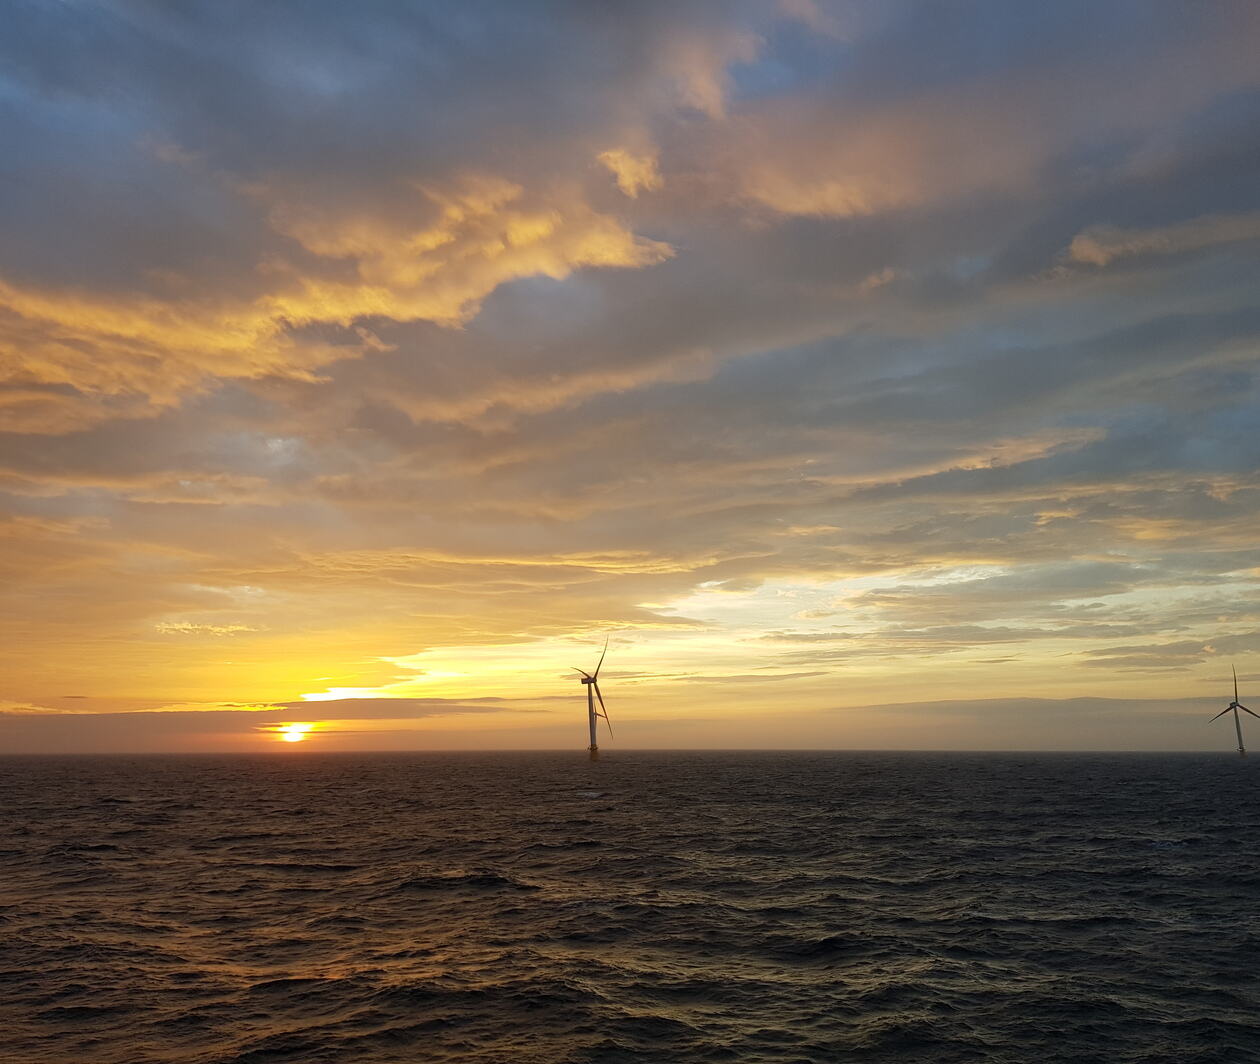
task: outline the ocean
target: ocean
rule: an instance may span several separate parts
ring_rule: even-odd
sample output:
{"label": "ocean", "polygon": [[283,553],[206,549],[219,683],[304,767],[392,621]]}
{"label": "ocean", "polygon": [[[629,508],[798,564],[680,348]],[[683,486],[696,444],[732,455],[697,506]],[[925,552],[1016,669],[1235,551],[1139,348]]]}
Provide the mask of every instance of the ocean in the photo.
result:
{"label": "ocean", "polygon": [[290,749],[259,756],[0,758],[0,1059],[6,1064],[279,1064],[675,1062],[1230,1062],[1260,1061],[1260,767],[1230,755],[613,752],[594,765],[578,753],[335,755]]}

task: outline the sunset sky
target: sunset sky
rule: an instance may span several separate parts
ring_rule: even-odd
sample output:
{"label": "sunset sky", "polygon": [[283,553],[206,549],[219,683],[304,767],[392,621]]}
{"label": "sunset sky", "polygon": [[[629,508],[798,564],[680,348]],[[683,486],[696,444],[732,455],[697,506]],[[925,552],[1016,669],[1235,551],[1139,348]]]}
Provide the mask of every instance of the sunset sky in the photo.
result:
{"label": "sunset sky", "polygon": [[0,752],[584,748],[585,696],[570,665],[591,669],[609,637],[603,685],[619,747],[1233,749],[1232,727],[1206,720],[1229,701],[1236,664],[1244,703],[1260,703],[1260,3],[1231,2],[530,2],[17,0],[0,35],[0,596]]}

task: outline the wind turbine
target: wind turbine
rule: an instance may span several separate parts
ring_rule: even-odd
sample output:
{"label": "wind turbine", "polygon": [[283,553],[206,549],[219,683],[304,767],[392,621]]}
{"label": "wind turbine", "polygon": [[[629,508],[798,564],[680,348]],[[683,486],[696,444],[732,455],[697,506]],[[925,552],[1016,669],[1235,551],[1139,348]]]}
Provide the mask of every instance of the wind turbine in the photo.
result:
{"label": "wind turbine", "polygon": [[1226,708],[1211,719],[1214,720],[1233,710],[1234,719],[1238,741],[1238,751],[1241,757],[1246,755],[1238,713],[1239,709],[1259,719],[1258,715],[1246,707],[1240,704],[1238,700],[1238,688],[1236,670],[1231,666],[1234,682],[1234,699]]}
{"label": "wind turbine", "polygon": [[[589,731],[590,742],[589,751],[591,761],[598,760],[597,729],[597,717],[602,716],[606,723],[611,739],[613,734],[611,726],[597,681],[598,674],[608,648],[607,639],[594,673],[590,674],[577,667],[570,667],[581,674],[581,683],[587,687]],[[599,701],[600,711],[595,711],[595,699]]]}

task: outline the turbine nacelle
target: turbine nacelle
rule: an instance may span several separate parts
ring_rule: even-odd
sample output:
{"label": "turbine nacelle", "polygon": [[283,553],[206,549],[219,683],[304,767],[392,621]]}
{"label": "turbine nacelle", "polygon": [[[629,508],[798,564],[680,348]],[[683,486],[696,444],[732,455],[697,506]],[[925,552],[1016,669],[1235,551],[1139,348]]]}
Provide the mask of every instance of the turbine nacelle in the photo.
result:
{"label": "turbine nacelle", "polygon": [[1234,710],[1240,710],[1260,719],[1258,715],[1245,706],[1240,703],[1232,703],[1217,715],[1217,717]]}

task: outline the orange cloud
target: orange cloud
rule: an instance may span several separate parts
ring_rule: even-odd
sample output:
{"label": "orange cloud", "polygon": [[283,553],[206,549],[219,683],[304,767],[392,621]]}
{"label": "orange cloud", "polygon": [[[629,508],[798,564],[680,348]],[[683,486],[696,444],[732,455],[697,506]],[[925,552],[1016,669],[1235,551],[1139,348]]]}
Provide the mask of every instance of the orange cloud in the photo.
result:
{"label": "orange cloud", "polygon": [[[561,279],[584,267],[646,267],[673,255],[669,245],[635,236],[618,220],[593,209],[570,189],[528,197],[522,187],[496,177],[465,177],[451,189],[419,189],[415,195],[437,211],[429,222],[409,227],[347,207],[316,209],[299,204],[282,190],[251,188],[249,195],[270,201],[270,225],[295,241],[308,255],[270,262],[257,278],[258,293],[251,297],[164,298],[144,293],[105,293],[67,287],[27,285],[0,280],[0,378],[21,386],[4,398],[21,431],[60,431],[122,413],[150,410],[173,405],[212,379],[275,376],[311,380],[320,366],[381,347],[373,335],[360,335],[358,344],[336,345],[293,333],[299,327],[331,324],[348,327],[361,317],[378,316],[404,322],[426,320],[453,328],[468,320],[488,294],[505,282],[534,275]],[[73,388],[76,401],[58,404],[39,386]]]}
{"label": "orange cloud", "polygon": [[640,191],[650,191],[663,187],[663,180],[659,171],[657,155],[653,153],[636,153],[620,147],[601,152],[597,159],[615,176],[618,187],[624,194],[633,199],[637,197]]}

